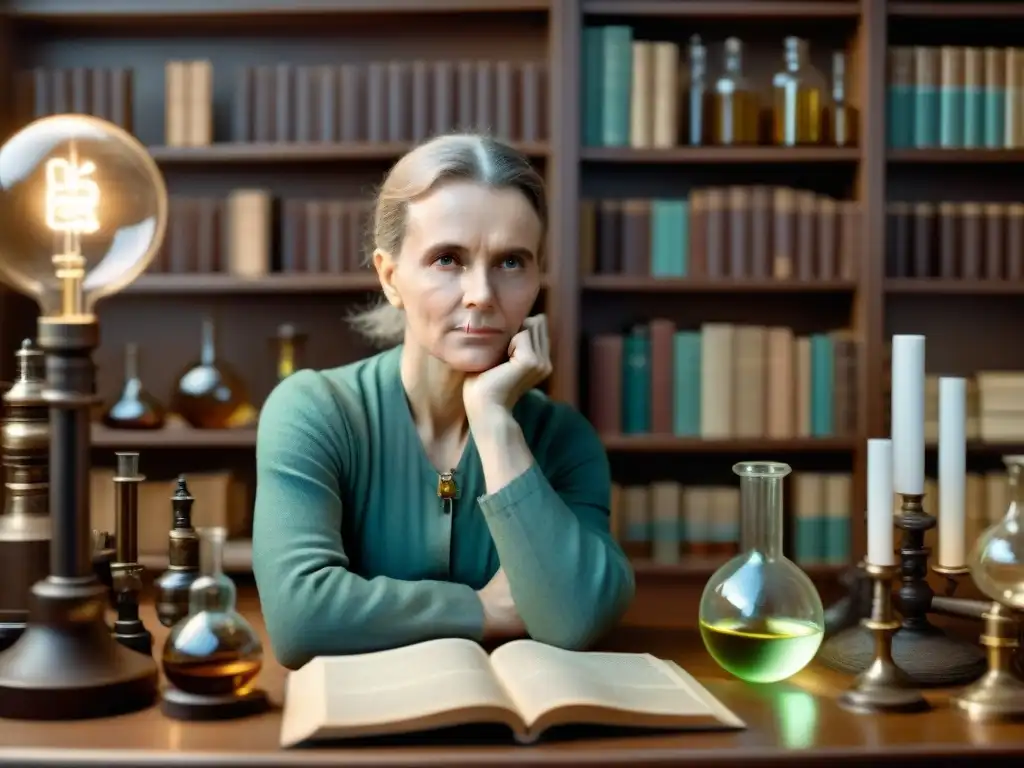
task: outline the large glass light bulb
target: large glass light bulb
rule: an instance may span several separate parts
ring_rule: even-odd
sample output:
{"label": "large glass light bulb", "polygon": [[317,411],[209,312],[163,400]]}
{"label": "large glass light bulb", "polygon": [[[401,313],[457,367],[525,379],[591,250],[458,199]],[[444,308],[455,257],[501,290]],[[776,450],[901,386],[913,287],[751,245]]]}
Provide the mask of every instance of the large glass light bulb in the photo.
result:
{"label": "large glass light bulb", "polygon": [[995,601],[1014,609],[1024,611],[1024,519],[1024,455],[1003,456],[1008,471],[1009,497],[1009,507],[1003,519],[983,532],[972,550],[969,562],[972,579],[983,593]]}
{"label": "large glass light bulb", "polygon": [[88,320],[98,299],[121,290],[145,270],[163,240],[167,214],[167,194],[161,173],[144,147],[128,133],[107,121],[85,115],[60,115],[37,120],[19,131],[0,148],[0,279],[13,288],[35,298],[44,317]]}

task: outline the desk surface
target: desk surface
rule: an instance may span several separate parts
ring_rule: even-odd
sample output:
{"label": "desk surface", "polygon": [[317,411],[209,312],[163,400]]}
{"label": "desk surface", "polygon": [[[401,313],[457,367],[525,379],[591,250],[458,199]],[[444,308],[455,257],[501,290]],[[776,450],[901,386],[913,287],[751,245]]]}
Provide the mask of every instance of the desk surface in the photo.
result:
{"label": "desk surface", "polygon": [[[834,701],[850,679],[814,664],[783,684],[750,686],[730,678],[708,658],[696,633],[622,629],[607,639],[601,649],[650,652],[679,662],[748,723],[748,729],[740,732],[620,737],[567,741],[529,746],[427,744],[295,750],[279,750],[280,709],[257,717],[221,723],[182,723],[166,719],[157,708],[117,718],[77,722],[46,723],[0,720],[0,763],[22,766],[90,765],[97,766],[360,766],[416,768],[469,765],[634,766],[666,766],[773,765],[890,765],[931,764],[939,757],[943,766],[966,764],[984,756],[986,766],[995,765],[999,757],[1024,757],[1024,725],[971,725],[948,708],[946,692],[928,694],[936,709],[926,714],[858,716],[843,711]],[[260,681],[277,706],[282,700],[286,671],[268,656]],[[240,594],[240,607],[262,634],[263,630],[254,593],[248,589]],[[147,605],[143,617],[155,637],[155,648],[161,648],[166,632]]]}

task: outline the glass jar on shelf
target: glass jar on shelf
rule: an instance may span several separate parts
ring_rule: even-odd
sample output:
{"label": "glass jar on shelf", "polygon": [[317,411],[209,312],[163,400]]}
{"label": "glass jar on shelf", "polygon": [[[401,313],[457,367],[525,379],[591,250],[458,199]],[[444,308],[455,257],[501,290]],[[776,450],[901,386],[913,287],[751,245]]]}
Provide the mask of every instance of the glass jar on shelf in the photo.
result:
{"label": "glass jar on shelf", "polygon": [[773,143],[782,146],[792,146],[820,144],[823,140],[823,127],[828,96],[828,86],[822,74],[811,64],[808,41],[791,35],[784,40],[784,68],[774,75],[772,83],[773,99]]}

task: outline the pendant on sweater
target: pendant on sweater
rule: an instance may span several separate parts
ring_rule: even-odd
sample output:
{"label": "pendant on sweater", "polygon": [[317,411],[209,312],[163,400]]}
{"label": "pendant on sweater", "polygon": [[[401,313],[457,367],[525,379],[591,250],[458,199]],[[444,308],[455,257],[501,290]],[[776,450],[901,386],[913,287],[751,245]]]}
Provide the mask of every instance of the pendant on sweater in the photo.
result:
{"label": "pendant on sweater", "polygon": [[441,500],[442,514],[451,514],[453,510],[453,502],[460,497],[460,490],[454,480],[455,470],[454,468],[447,472],[440,473],[438,478],[437,495]]}

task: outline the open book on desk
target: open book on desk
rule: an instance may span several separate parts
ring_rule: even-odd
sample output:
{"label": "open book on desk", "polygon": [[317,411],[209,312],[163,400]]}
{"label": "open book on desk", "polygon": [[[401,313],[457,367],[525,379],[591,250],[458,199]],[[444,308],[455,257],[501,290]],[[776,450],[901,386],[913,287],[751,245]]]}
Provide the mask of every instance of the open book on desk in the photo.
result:
{"label": "open book on desk", "polygon": [[464,639],[438,639],[390,650],[348,656],[318,657],[288,676],[280,741],[282,747],[342,739],[404,734],[472,724],[505,724],[519,743],[535,742],[547,728],[564,725],[590,725],[638,728],[710,730],[745,728],[745,724],[676,664],[644,654],[569,651],[530,640],[514,640],[487,654],[477,643]]}

